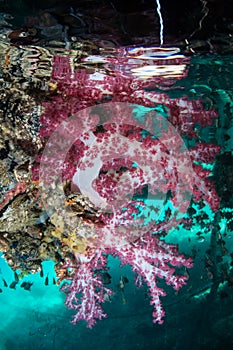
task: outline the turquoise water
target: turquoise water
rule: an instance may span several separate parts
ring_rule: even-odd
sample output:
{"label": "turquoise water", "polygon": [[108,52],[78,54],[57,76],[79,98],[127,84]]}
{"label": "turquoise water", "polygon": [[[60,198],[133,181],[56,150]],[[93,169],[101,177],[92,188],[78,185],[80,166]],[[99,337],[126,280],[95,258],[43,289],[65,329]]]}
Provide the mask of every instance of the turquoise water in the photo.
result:
{"label": "turquoise water", "polygon": [[[185,96],[190,100],[202,99],[206,110],[216,110],[218,114],[217,122],[205,128],[199,127],[198,133],[200,140],[217,144],[223,148],[214,165],[205,165],[211,169],[217,191],[221,200],[221,207],[217,213],[213,213],[208,205],[200,208],[194,205],[188,215],[195,221],[191,227],[183,225],[171,229],[164,239],[168,243],[178,244],[180,253],[192,257],[194,264],[193,268],[184,271],[189,277],[186,285],[176,292],[162,281],[158,284],[166,291],[167,295],[161,298],[166,314],[163,325],[153,324],[148,287],[137,288],[134,283],[135,275],[129,265],[122,266],[119,259],[108,255],[108,264],[111,281],[109,286],[114,292],[109,301],[103,305],[107,318],[97,322],[93,329],[87,329],[85,321],[80,321],[76,326],[70,323],[74,312],[64,305],[66,294],[60,292],[60,286],[55,283],[57,277],[54,267],[54,262],[45,258],[42,264],[43,277],[40,272],[26,274],[13,288],[11,284],[15,279],[15,273],[1,253],[0,261],[0,350],[61,350],[69,350],[73,349],[84,350],[94,349],[141,350],[147,349],[172,350],[231,349],[233,345],[233,224],[233,179],[233,92],[232,88],[233,74],[232,54],[195,54],[190,59],[188,75],[175,83],[172,87],[157,86],[153,88],[154,92],[165,93],[172,99]],[[1,112],[2,130],[1,137],[8,140],[8,151],[1,147],[1,190],[3,194],[11,187],[9,177],[13,176],[15,164],[24,164],[19,151],[21,144],[17,143],[13,161],[9,156],[14,132],[18,132],[17,123],[9,131],[5,126],[6,106],[12,111],[16,105],[17,98],[6,102],[5,88],[11,87],[12,95],[17,97],[14,85],[3,69],[1,84]],[[11,208],[17,215],[17,206],[21,208],[20,196],[3,207],[1,217],[3,223],[6,214],[11,220]],[[21,66],[15,65],[10,72],[16,80],[25,74],[22,86],[28,93],[27,84],[30,80]],[[44,98],[49,99],[49,94],[46,88],[42,99],[37,90],[32,91],[39,105]],[[1,42],[4,51],[4,64],[9,65],[5,55],[9,43]],[[13,55],[22,48],[12,45],[8,52]],[[42,214],[39,218],[42,229],[47,219]],[[35,120],[42,111],[35,106],[34,114]],[[127,282],[122,290],[119,285],[123,276]],[[29,291],[21,287],[24,282],[30,282]],[[6,226],[1,227],[1,238],[7,231]],[[187,139],[186,146],[192,146],[193,139]],[[28,226],[20,227],[22,231],[31,227],[27,221]],[[3,165],[7,168],[9,173],[5,176]],[[32,129],[39,131],[36,122]],[[25,122],[21,120],[19,131]],[[9,237],[14,230],[9,228]],[[55,51],[64,52],[56,47]],[[17,262],[17,253],[13,262]],[[46,69],[51,70],[49,64]],[[22,271],[16,269],[17,274]]]}
{"label": "turquoise water", "polygon": [[[175,295],[170,287],[164,286],[168,294],[162,301],[166,312],[166,317],[163,325],[153,325],[151,318],[152,309],[149,305],[148,293],[146,288],[138,289],[134,284],[134,275],[129,266],[121,267],[118,259],[109,257],[108,264],[112,278],[111,286],[115,292],[110,303],[105,303],[104,308],[108,315],[106,319],[97,322],[94,328],[90,330],[86,328],[86,324],[82,322],[75,326],[70,324],[72,311],[68,311],[64,305],[65,295],[59,292],[59,286],[53,284],[52,280],[55,273],[51,262],[44,263],[44,279],[38,274],[25,276],[21,282],[28,281],[33,283],[29,292],[17,285],[15,289],[8,288],[14,277],[13,272],[1,256],[0,263],[1,272],[0,279],[1,294],[0,325],[1,323],[0,350],[59,349],[123,349],[208,349],[230,348],[233,340],[232,336],[233,332],[232,303],[233,293],[232,286],[229,281],[232,270],[231,256],[233,243],[232,226],[226,227],[226,223],[232,220],[221,220],[219,231],[224,239],[226,251],[214,263],[220,271],[226,271],[213,277],[207,270],[206,252],[212,247],[211,236],[211,230],[200,228],[198,223],[190,229],[173,229],[165,239],[169,242],[179,244],[179,251],[193,257],[195,266],[190,270],[188,283]],[[215,139],[229,155],[232,150],[232,120],[226,123],[231,117],[233,105],[231,84],[232,80],[232,56],[209,55],[205,56],[199,55],[191,59],[189,76],[175,84],[180,88],[169,92],[172,98],[186,94],[190,98],[200,98],[208,104],[218,110],[221,121],[219,125],[204,133],[205,138]],[[119,280],[122,275],[126,276],[129,282],[125,285],[124,296],[119,288]],[[210,292],[214,283],[213,278],[219,278],[217,294],[212,297]],[[232,192],[226,205],[232,218]],[[226,141],[223,136],[227,131],[230,136]],[[45,276],[49,277],[49,284],[45,285]],[[3,278],[6,282],[8,287],[4,286]],[[221,187],[225,184],[221,183],[217,186]],[[202,229],[202,234],[196,234]]]}
{"label": "turquoise water", "polygon": [[[8,288],[14,278],[13,272],[1,256],[0,263],[1,272],[0,285],[1,290],[0,299],[1,304],[0,317],[1,328],[0,345],[0,350],[59,349],[120,349],[204,349],[230,349],[233,340],[232,335],[233,326],[232,309],[233,290],[229,282],[229,276],[232,272],[231,263],[231,256],[233,243],[232,228],[226,228],[222,219],[220,230],[223,236],[227,253],[222,254],[221,266],[227,265],[228,277],[223,273],[220,277],[217,294],[212,298],[210,292],[214,282],[206,266],[206,252],[211,246],[211,230],[204,230],[201,236],[196,234],[201,230],[198,223],[191,230],[179,229],[173,229],[166,238],[168,242],[179,244],[179,251],[193,257],[195,266],[190,270],[188,283],[175,295],[170,287],[164,286],[168,294],[162,301],[166,312],[166,317],[163,325],[153,325],[151,318],[152,309],[149,305],[148,293],[146,288],[138,289],[134,284],[134,275],[129,266],[121,267],[118,259],[109,257],[108,264],[112,278],[111,286],[115,292],[110,303],[105,303],[104,308],[108,315],[106,319],[97,322],[94,328],[90,330],[86,328],[86,324],[82,322],[75,326],[70,324],[73,311],[68,311],[64,305],[65,295],[59,292],[59,286],[53,284],[52,280],[55,275],[53,264],[48,262],[44,264],[44,278],[40,277],[39,273],[27,276],[20,282],[29,281],[33,283],[29,292],[17,285],[15,290]],[[231,56],[205,55],[191,58],[189,76],[175,84],[183,88],[169,92],[172,97],[176,97],[186,94],[191,98],[200,98],[218,110],[222,125],[231,115],[232,107],[232,96],[231,83],[232,79]],[[215,127],[210,136],[209,131],[205,131],[205,137],[213,137],[213,132],[215,140],[224,147],[226,152],[232,152],[232,138],[224,139],[223,134],[227,131],[222,127]],[[123,296],[118,286],[121,275],[127,276],[129,282],[125,286]],[[47,274],[49,278],[49,284],[45,286],[45,278]],[[8,286],[4,286],[3,279],[7,282]],[[231,198],[226,207],[230,207]]]}
{"label": "turquoise water", "polygon": [[[118,259],[109,258],[109,264],[112,277],[112,287],[116,290],[111,302],[104,305],[105,310],[108,314],[108,318],[98,322],[92,330],[87,329],[85,323],[81,322],[75,326],[69,323],[73,312],[67,310],[64,305],[64,294],[59,292],[59,287],[52,284],[53,264],[48,262],[44,266],[45,274],[49,273],[50,284],[45,287],[44,280],[38,274],[26,276],[23,280],[32,282],[31,291],[26,291],[18,286],[16,290],[5,288],[1,285],[3,292],[0,296],[1,306],[1,334],[0,349],[71,349],[75,348],[80,349],[116,349],[183,349],[188,347],[192,349],[220,349],[221,347],[230,348],[232,340],[232,314],[231,310],[232,287],[220,287],[218,297],[212,301],[208,296],[212,285],[212,280],[208,278],[205,267],[204,257],[210,243],[209,237],[205,237],[205,242],[199,242],[195,236],[190,240],[191,232],[178,232],[173,234],[172,242],[176,236],[180,242],[180,251],[190,255],[190,251],[196,250],[195,266],[190,270],[190,277],[187,285],[180,290],[175,296],[171,288],[167,288],[168,294],[163,301],[166,317],[163,325],[153,325],[151,319],[152,310],[148,301],[147,288],[137,289],[134,285],[134,277],[129,266],[119,267],[120,263]],[[8,284],[13,280],[13,273],[1,257],[0,263],[2,275]],[[117,285],[122,274],[127,277],[129,281],[124,290],[125,304]],[[231,249],[233,242],[230,233],[227,242],[227,247]]]}

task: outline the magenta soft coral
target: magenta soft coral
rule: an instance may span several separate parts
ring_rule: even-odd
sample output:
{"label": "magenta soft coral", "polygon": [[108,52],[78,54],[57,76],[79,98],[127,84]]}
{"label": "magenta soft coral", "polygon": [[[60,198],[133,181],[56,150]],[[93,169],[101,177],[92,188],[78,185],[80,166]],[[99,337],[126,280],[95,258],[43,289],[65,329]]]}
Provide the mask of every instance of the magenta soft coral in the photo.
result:
{"label": "magenta soft coral", "polygon": [[108,300],[110,296],[113,292],[104,285],[98,273],[99,270],[106,271],[106,258],[107,254],[118,257],[123,264],[130,264],[134,272],[141,277],[145,284],[148,286],[151,298],[150,304],[153,305],[153,322],[162,324],[165,313],[160,298],[167,294],[162,288],[158,287],[158,281],[164,279],[167,285],[171,285],[175,290],[179,290],[187,282],[187,275],[179,275],[175,273],[175,267],[192,267],[192,260],[178,253],[177,246],[163,242],[155,235],[148,233],[135,241],[122,245],[104,249],[90,249],[87,255],[78,255],[76,261],[66,265],[71,271],[71,284],[65,284],[62,289],[67,295],[65,304],[69,308],[75,311],[72,323],[76,324],[80,320],[86,321],[89,328],[93,327],[97,319],[102,319],[107,316],[104,312],[101,304]]}
{"label": "magenta soft coral", "polygon": [[166,292],[157,285],[159,279],[164,279],[167,285],[171,285],[175,290],[179,290],[187,282],[187,276],[175,274],[175,267],[180,267],[184,266],[188,268],[192,267],[192,260],[183,256],[178,254],[177,246],[168,244],[161,240],[155,235],[147,233],[134,242],[132,242],[120,247],[116,247],[110,250],[111,254],[119,257],[123,265],[124,264],[130,264],[134,272],[138,275],[140,275],[145,283],[149,288],[151,299],[150,304],[154,306],[153,317],[153,322],[156,323],[162,324],[165,313],[161,303],[160,297],[166,295]]}
{"label": "magenta soft coral", "polygon": [[71,284],[66,284],[60,289],[67,293],[66,301],[65,303],[68,308],[74,310],[76,312],[71,323],[75,324],[80,321],[83,320],[87,322],[87,327],[92,328],[95,324],[97,319],[101,320],[107,316],[104,312],[101,304],[105,302],[113,292],[108,288],[104,286],[102,281],[97,272],[106,270],[106,256],[103,255],[101,250],[97,249],[89,251],[88,255],[79,255],[76,260],[65,265],[65,266],[71,270]]}
{"label": "magenta soft coral", "polygon": [[[50,151],[42,156],[40,162],[44,166],[41,176],[52,180],[57,173],[63,173],[63,179],[70,179],[94,204],[102,209],[100,218],[103,226],[95,226],[95,238],[96,248],[91,247],[86,255],[79,255],[65,266],[71,270],[71,283],[63,288],[68,292],[66,302],[67,307],[75,310],[74,323],[84,319],[91,328],[97,320],[106,317],[101,305],[112,292],[104,286],[97,273],[98,269],[106,269],[106,255],[119,256],[122,264],[130,264],[134,272],[148,285],[151,297],[151,304],[154,308],[153,321],[162,324],[164,313],[160,298],[167,293],[156,284],[160,278],[177,290],[186,283],[187,275],[176,275],[176,267],[192,267],[192,261],[179,254],[176,246],[161,241],[158,232],[164,232],[179,224],[179,218],[167,212],[162,221],[153,220],[144,226],[142,214],[146,203],[136,199],[145,187],[155,195],[159,190],[164,194],[171,192],[170,202],[181,212],[185,212],[192,193],[196,201],[205,200],[215,212],[218,208],[219,200],[212,183],[208,178],[210,173],[202,167],[202,163],[212,162],[220,149],[217,145],[194,142],[195,146],[187,150],[178,134],[191,138],[198,137],[194,128],[198,125],[205,126],[210,125],[216,116],[216,112],[204,110],[201,101],[190,101],[185,97],[172,99],[167,94],[151,92],[145,90],[153,81],[143,81],[132,76],[115,71],[111,72],[111,76],[100,73],[88,74],[83,70],[73,70],[68,57],[55,56],[52,79],[57,85],[57,95],[44,105],[44,112],[40,120],[41,124],[40,135],[46,142],[52,134]],[[134,107],[130,103],[153,108],[145,113],[145,118],[140,122],[132,117]],[[62,144],[68,146],[70,138],[76,139],[62,165],[60,156]],[[60,123],[72,117],[72,128],[60,128],[56,138],[53,133]],[[162,104],[167,113],[167,119],[162,117],[153,109]],[[93,106],[92,113],[81,110]],[[159,131],[155,131],[157,137],[153,137],[154,127],[159,127]],[[99,113],[95,114],[96,105],[100,105]],[[160,129],[166,119],[166,130]],[[191,194],[186,199],[186,192]]]}

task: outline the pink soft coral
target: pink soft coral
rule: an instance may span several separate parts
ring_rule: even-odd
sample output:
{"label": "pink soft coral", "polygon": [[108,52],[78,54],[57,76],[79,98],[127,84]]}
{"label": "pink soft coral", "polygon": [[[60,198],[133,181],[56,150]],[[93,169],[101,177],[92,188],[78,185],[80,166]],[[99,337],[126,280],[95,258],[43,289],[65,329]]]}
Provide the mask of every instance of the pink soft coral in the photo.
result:
{"label": "pink soft coral", "polygon": [[[44,112],[40,120],[41,124],[40,135],[47,142],[44,153],[40,159],[40,180],[49,183],[69,179],[101,212],[98,219],[100,224],[93,225],[93,240],[86,254],[76,255],[74,260],[64,265],[71,270],[71,283],[62,288],[67,290],[66,305],[76,311],[73,322],[86,320],[89,328],[99,319],[106,317],[101,305],[111,292],[103,283],[98,274],[99,269],[106,269],[106,256],[110,254],[119,257],[123,264],[130,264],[134,272],[148,285],[154,310],[153,317],[154,322],[162,323],[164,314],[160,298],[165,295],[165,291],[157,286],[158,279],[164,279],[167,284],[178,290],[186,283],[187,275],[176,275],[175,267],[192,267],[192,261],[179,254],[177,247],[163,242],[157,233],[163,233],[178,224],[180,220],[178,212],[185,213],[191,196],[197,201],[204,199],[215,212],[218,208],[219,200],[212,183],[208,178],[209,172],[202,166],[202,162],[213,162],[220,148],[216,145],[194,142],[194,146],[187,151],[178,133],[188,138],[197,139],[195,127],[199,124],[203,127],[211,124],[216,115],[215,111],[205,111],[201,101],[190,101],[187,97],[171,98],[166,94],[152,92],[145,90],[153,84],[153,79],[145,82],[132,76],[113,69],[110,75],[100,73],[88,74],[83,70],[73,70],[68,57],[55,56],[52,77],[57,86],[57,95],[44,105]],[[152,197],[160,191],[163,195],[170,194],[164,203],[171,203],[161,217],[150,220],[148,210],[156,212],[156,208],[139,197],[146,188]],[[133,116],[135,104],[151,108],[142,113],[142,121]],[[119,51],[119,57],[114,57],[114,65],[126,63],[121,56],[124,52]],[[163,106],[166,117],[162,117],[156,109],[157,106]],[[171,207],[176,207],[172,214]],[[155,81],[161,84],[161,79]]]}

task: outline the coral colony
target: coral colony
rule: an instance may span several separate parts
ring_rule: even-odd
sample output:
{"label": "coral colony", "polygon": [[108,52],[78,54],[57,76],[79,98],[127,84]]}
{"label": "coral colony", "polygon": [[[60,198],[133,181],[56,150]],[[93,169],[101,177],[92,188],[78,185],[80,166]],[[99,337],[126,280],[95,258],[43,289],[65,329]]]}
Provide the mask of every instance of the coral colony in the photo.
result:
{"label": "coral colony", "polygon": [[[217,145],[204,143],[198,135],[198,129],[211,125],[217,114],[212,110],[206,110],[200,100],[190,100],[186,97],[171,98],[168,94],[154,91],[168,90],[179,79],[187,75],[186,66],[189,60],[178,53],[178,49],[166,49],[122,48],[98,57],[92,56],[84,58],[83,63],[90,69],[76,69],[72,57],[54,56],[51,85],[55,92],[45,104],[40,120],[40,136],[44,143],[44,152],[37,158],[38,164],[33,170],[35,179],[40,180],[44,208],[50,215],[50,220],[55,227],[51,234],[67,249],[68,253],[62,261],[57,264],[56,270],[59,278],[64,280],[61,290],[66,292],[66,306],[76,311],[72,323],[84,320],[89,328],[93,327],[98,319],[106,318],[102,305],[113,292],[104,282],[102,276],[108,269],[107,264],[108,255],[118,257],[122,264],[130,264],[135,275],[135,282],[138,287],[144,285],[148,286],[153,308],[153,322],[162,324],[165,313],[160,299],[167,294],[159,285],[159,281],[163,280],[177,291],[187,282],[187,273],[183,270],[192,267],[192,260],[180,254],[176,245],[166,243],[164,238],[171,228],[191,221],[185,217],[185,213],[190,205],[204,201],[214,212],[218,210],[219,200],[209,176],[210,172],[205,165],[212,164],[220,149]],[[91,67],[93,63],[100,63],[102,68],[94,72]]]}

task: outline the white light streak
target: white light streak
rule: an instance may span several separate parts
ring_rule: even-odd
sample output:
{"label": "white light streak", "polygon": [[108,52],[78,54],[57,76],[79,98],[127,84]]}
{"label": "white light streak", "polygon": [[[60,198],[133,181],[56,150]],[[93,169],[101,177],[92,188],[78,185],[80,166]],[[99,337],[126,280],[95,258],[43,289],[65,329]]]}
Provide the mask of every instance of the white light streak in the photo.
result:
{"label": "white light streak", "polygon": [[163,31],[164,27],[163,24],[163,20],[161,12],[161,6],[159,0],[156,0],[157,6],[157,12],[159,17],[160,25],[160,44],[162,47],[163,43]]}

